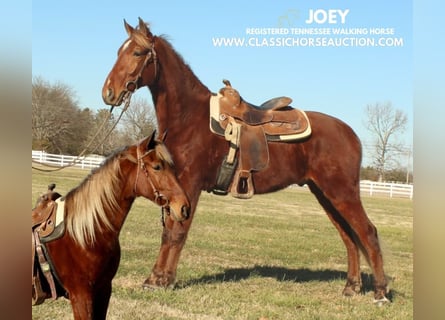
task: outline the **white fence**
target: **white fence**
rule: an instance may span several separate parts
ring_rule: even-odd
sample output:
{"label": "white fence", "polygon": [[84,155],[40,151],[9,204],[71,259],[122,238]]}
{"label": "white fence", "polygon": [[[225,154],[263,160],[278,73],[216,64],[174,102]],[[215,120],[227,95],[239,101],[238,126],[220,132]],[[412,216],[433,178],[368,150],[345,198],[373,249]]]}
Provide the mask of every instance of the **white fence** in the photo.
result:
{"label": "white fence", "polygon": [[97,167],[102,163],[105,158],[101,156],[86,156],[78,158],[77,156],[72,156],[52,154],[47,153],[43,151],[36,151],[32,150],[32,159],[41,163],[47,164],[53,166],[60,166],[60,167],[71,164],[74,160],[77,162],[73,165],[84,169],[87,168],[93,168]]}
{"label": "white fence", "polygon": [[372,196],[387,196],[391,198],[396,197],[405,197],[411,199],[413,198],[413,185],[409,184],[385,183],[376,182],[372,181],[361,181],[360,184],[361,193],[366,194]]}
{"label": "white fence", "polygon": [[[360,182],[360,187],[362,195],[379,196],[386,196],[391,198],[396,197],[402,197],[412,199],[413,197],[413,185],[407,184],[383,183],[364,180]],[[48,164],[54,166],[62,166],[70,164],[73,161],[77,159],[76,164],[73,166],[84,168],[94,168],[99,166],[105,158],[101,156],[91,156],[78,158],[75,156],[71,156],[51,154],[41,151],[36,151],[32,150],[32,159],[42,163]]]}

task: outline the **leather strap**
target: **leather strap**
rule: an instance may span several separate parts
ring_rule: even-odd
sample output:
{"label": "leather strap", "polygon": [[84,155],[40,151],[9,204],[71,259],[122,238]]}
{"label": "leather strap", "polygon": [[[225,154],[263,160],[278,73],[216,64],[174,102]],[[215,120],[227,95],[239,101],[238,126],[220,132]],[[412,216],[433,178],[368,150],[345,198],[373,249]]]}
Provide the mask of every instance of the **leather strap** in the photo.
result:
{"label": "leather strap", "polygon": [[230,147],[229,152],[227,158],[227,163],[231,164],[234,162],[237,149],[238,149],[240,142],[240,131],[241,125],[235,121],[232,117],[229,117],[229,122],[226,128],[225,133],[225,139],[230,142]]}
{"label": "leather strap", "polygon": [[57,293],[54,278],[51,272],[51,269],[49,264],[44,254],[42,249],[42,245],[40,241],[40,237],[39,235],[38,228],[35,228],[37,229],[33,231],[33,236],[35,243],[35,247],[39,263],[42,271],[50,287],[51,293],[51,299],[53,300],[57,299]]}
{"label": "leather strap", "polygon": [[38,273],[38,270],[35,269],[35,261],[36,245],[35,236],[33,232],[32,233],[32,305],[38,305],[42,303],[43,303],[46,298],[46,293],[43,291]]}

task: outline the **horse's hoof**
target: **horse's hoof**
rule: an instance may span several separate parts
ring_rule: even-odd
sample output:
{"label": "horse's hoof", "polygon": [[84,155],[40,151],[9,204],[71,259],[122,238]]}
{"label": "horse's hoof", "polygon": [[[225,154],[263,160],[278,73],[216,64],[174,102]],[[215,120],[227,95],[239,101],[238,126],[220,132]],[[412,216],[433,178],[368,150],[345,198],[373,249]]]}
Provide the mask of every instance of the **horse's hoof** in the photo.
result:
{"label": "horse's hoof", "polygon": [[353,283],[352,282],[348,282],[343,290],[342,294],[347,297],[350,297],[355,296],[359,294],[361,290],[361,283],[357,282]]}
{"label": "horse's hoof", "polygon": [[350,297],[358,295],[360,291],[360,287],[358,290],[348,286],[349,287],[345,287],[342,293],[344,297]]}
{"label": "horse's hoof", "polygon": [[174,278],[170,277],[157,277],[151,276],[150,278],[146,279],[142,285],[143,290],[148,290],[153,291],[161,289],[174,289],[175,287],[175,283]]}
{"label": "horse's hoof", "polygon": [[380,307],[386,304],[389,304],[390,302],[390,300],[385,297],[378,299],[374,299],[373,304],[379,307]]}
{"label": "horse's hoof", "polygon": [[147,283],[143,283],[142,285],[142,289],[145,290],[150,291],[154,291],[158,289],[160,289],[160,287],[158,286],[152,285]]}

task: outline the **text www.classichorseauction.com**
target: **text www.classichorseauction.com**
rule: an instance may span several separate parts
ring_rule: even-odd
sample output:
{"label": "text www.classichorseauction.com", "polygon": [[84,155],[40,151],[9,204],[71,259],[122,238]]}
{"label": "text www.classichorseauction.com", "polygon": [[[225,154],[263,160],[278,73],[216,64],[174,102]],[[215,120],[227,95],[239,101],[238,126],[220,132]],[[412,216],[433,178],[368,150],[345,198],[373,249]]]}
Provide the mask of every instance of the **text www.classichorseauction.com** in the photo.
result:
{"label": "text www.classichorseauction.com", "polygon": [[[268,28],[252,27],[245,29],[245,36],[239,37],[213,37],[212,42],[213,46],[218,47],[404,47],[404,37],[397,37],[395,28],[391,27],[355,27],[351,28],[341,27],[337,27],[338,24],[344,25],[350,10],[330,9],[331,10],[316,9],[318,10],[309,9],[308,17],[304,22],[311,27],[295,27],[291,26],[299,15],[294,13],[289,17],[288,15],[284,16],[284,20],[280,20],[279,25],[283,25],[283,21],[286,21],[287,27],[272,27]],[[330,27],[323,27],[326,23]]]}

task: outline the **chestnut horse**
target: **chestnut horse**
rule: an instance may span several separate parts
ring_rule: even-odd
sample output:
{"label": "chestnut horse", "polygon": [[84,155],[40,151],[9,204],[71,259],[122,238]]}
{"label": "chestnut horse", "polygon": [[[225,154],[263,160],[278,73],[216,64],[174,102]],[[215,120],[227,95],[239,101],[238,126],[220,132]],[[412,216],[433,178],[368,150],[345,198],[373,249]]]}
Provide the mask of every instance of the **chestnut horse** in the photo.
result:
{"label": "chestnut horse", "polygon": [[[64,219],[65,231],[62,237],[46,242],[45,237],[41,239],[47,254],[47,259],[52,263],[54,275],[59,281],[57,288],[57,296],[65,295],[69,298],[75,319],[105,319],[112,290],[112,280],[118,269],[120,258],[119,232],[136,197],[141,196],[149,199],[162,206],[169,215],[166,220],[182,221],[189,216],[190,204],[175,175],[170,154],[162,143],[155,141],[153,135],[139,143],[125,148],[108,157],[100,167],[92,171],[79,186],[71,190],[66,196],[64,202]],[[43,195],[33,211],[33,215],[55,197]],[[47,283],[42,283],[43,291],[48,292]]]}
{"label": "chestnut horse", "polygon": [[[202,190],[210,191],[215,185],[218,169],[229,149],[227,141],[222,137],[212,134],[209,128],[209,101],[212,93],[198,78],[166,39],[152,34],[148,26],[139,17],[139,25],[135,28],[123,21],[129,38],[119,47],[117,60],[104,83],[102,94],[104,102],[109,105],[119,105],[125,100],[130,99],[132,93],[139,88],[147,86],[151,92],[156,112],[160,133],[167,133],[165,143],[171,152],[178,171],[178,179],[190,199],[192,208],[192,218]],[[256,193],[268,193],[284,188],[292,184],[308,185],[338,231],[346,247],[348,260],[347,282],[342,294],[349,296],[361,291],[361,280],[359,254],[361,250],[373,270],[376,301],[386,301],[387,283],[383,268],[383,261],[376,228],[368,218],[360,199],[359,176],[361,161],[361,144],[357,136],[349,126],[334,117],[316,112],[306,112],[312,126],[312,135],[305,140],[293,143],[269,143],[270,162],[267,168],[252,175]],[[151,274],[144,283],[145,287],[169,286],[174,284],[177,266],[192,220],[188,219],[185,223],[169,222],[169,226],[163,230],[160,252]]]}

